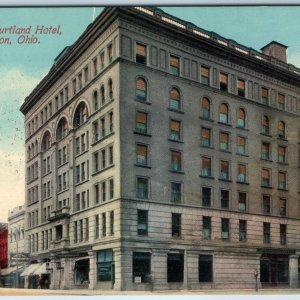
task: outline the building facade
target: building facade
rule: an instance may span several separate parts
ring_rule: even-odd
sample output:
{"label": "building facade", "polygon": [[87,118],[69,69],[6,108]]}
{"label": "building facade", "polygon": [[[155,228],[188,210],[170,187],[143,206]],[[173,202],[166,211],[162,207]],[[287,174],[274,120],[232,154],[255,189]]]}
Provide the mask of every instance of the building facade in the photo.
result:
{"label": "building facade", "polygon": [[3,269],[7,268],[8,264],[8,234],[7,223],[0,223],[0,270]]}
{"label": "building facade", "polygon": [[45,263],[44,273],[49,274],[50,288],[81,288],[127,290],[229,288],[254,288],[256,279],[260,286],[281,286],[298,287],[299,229],[300,220],[299,193],[299,123],[300,103],[299,94],[300,70],[286,62],[286,47],[276,42],[267,45],[258,52],[171,16],[156,8],[106,8],[73,45],[64,49],[46,76],[25,100],[21,108],[25,118],[27,167],[25,217],[26,236],[32,263]]}

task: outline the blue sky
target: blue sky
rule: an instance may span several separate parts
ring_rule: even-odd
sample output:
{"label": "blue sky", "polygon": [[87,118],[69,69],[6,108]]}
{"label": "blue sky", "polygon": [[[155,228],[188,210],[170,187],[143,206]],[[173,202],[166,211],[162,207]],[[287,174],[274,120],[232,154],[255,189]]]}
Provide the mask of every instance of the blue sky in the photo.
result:
{"label": "blue sky", "polygon": [[[55,58],[65,46],[70,45],[78,38],[92,20],[93,8],[0,8],[0,28],[13,26],[24,27],[41,25],[48,26],[60,25],[62,34],[53,36],[41,35],[39,44],[20,45],[16,43],[9,45],[0,44],[0,70],[1,74],[0,89],[0,188],[2,198],[0,216],[0,222],[7,220],[7,210],[24,203],[24,139],[23,116],[19,111],[19,107],[24,99],[48,71],[52,65]],[[275,40],[288,46],[288,62],[300,67],[300,6],[292,7],[162,7],[166,12],[193,23],[202,28],[214,32],[257,50],[271,41]],[[98,15],[102,9],[97,7],[96,14]],[[0,34],[0,38],[5,36]],[[11,36],[14,41],[15,36]]]}

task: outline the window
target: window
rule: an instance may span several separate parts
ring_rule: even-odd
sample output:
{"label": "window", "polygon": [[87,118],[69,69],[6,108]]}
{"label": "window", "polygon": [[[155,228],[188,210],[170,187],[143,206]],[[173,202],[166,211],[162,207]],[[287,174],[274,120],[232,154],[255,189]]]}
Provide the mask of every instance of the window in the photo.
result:
{"label": "window", "polygon": [[247,224],[246,220],[239,220],[239,240],[242,241],[246,241],[247,235]]}
{"label": "window", "polygon": [[146,101],[147,99],[147,85],[146,81],[142,78],[138,78],[136,81],[136,98],[141,101]]}
{"label": "window", "polygon": [[105,103],[105,89],[103,85],[102,85],[100,89],[100,93],[101,103],[102,107]]}
{"label": "window", "polygon": [[245,97],[245,80],[239,79],[238,78],[237,83],[238,96]]}
{"label": "window", "polygon": [[286,173],[284,172],[279,171],[278,174],[278,189],[283,189],[284,191],[287,187],[286,182]]}
{"label": "window", "polygon": [[101,129],[101,137],[105,137],[106,132],[105,127],[105,117],[104,117],[100,119]]}
{"label": "window", "polygon": [[262,169],[262,186],[265,187],[270,187],[271,185],[270,174],[270,170],[268,169],[264,169],[266,168]]}
{"label": "window", "polygon": [[86,149],[86,145],[85,141],[86,137],[85,139],[85,134],[82,134],[81,137],[81,152],[84,152]]}
{"label": "window", "polygon": [[104,180],[101,184],[101,191],[102,195],[101,193],[102,202],[105,202],[106,200],[106,183]]}
{"label": "window", "polygon": [[179,110],[181,109],[181,100],[180,93],[177,88],[172,88],[170,92],[170,96],[169,105],[170,109]]}
{"label": "window", "polygon": [[92,126],[93,138],[93,142],[97,142],[99,139],[99,126],[98,121],[97,121],[93,123]]}
{"label": "window", "polygon": [[264,222],[263,225],[263,242],[266,243],[270,243],[270,223],[268,223]]}
{"label": "window", "polygon": [[245,128],[246,126],[246,114],[244,109],[243,108],[239,108],[238,110],[237,117],[237,127],[241,128]]}
{"label": "window", "polygon": [[237,139],[237,152],[238,154],[242,154],[242,155],[246,154],[246,138],[244,137],[238,136]]}
{"label": "window", "polygon": [[105,65],[105,61],[104,50],[100,55],[100,56],[101,69],[103,69]]}
{"label": "window", "polygon": [[271,208],[270,201],[271,203],[270,199],[270,196],[266,195],[263,195],[263,213],[266,214],[270,214]]}
{"label": "window", "polygon": [[79,90],[83,89],[82,88],[82,73],[80,73],[78,74],[78,78]]}
{"label": "window", "polygon": [[247,207],[246,204],[247,198],[247,194],[244,192],[238,192],[238,197],[239,207],[239,211],[244,212],[245,212]]}
{"label": "window", "polygon": [[181,201],[181,196],[182,194],[181,189],[182,184],[180,183],[175,182],[171,182],[171,201],[175,203],[180,203]]}
{"label": "window", "polygon": [[286,206],[287,200],[285,199],[280,198],[279,201],[280,206],[279,208],[279,212],[280,216],[286,216],[286,212],[287,204]]}
{"label": "window", "polygon": [[94,91],[93,96],[94,111],[97,111],[99,107],[98,98],[98,91]]}
{"label": "window", "polygon": [[221,132],[219,138],[219,146],[221,150],[225,151],[229,151],[229,134],[227,133]]}
{"label": "window", "polygon": [[201,132],[201,145],[204,147],[211,147],[211,129],[202,127]]}
{"label": "window", "polygon": [[146,134],[147,132],[147,113],[141,112],[136,112],[136,132]]}
{"label": "window", "polygon": [[98,61],[97,63],[97,56],[93,61],[93,70],[94,76],[96,76],[98,71],[97,70]]}
{"label": "window", "polygon": [[109,181],[109,193],[110,199],[113,199],[114,197],[114,181],[115,180],[111,179]]}
{"label": "window", "polygon": [[210,177],[211,175],[211,158],[207,157],[202,157],[202,166],[201,175],[206,177]]}
{"label": "window", "polygon": [[110,133],[112,133],[114,128],[113,123],[113,112],[110,112],[109,115],[109,127]]}
{"label": "window", "polygon": [[50,131],[46,131],[46,132],[43,137],[42,142],[42,151],[44,151],[44,152],[48,150],[51,146],[52,142],[51,136],[49,132]]}
{"label": "window", "polygon": [[211,255],[199,255],[199,282],[212,282],[213,280],[213,256]]}
{"label": "window", "polygon": [[95,184],[94,187],[94,195],[95,199],[94,197],[95,201],[94,199],[95,204],[98,204],[99,202],[100,195],[99,188],[99,184]]}
{"label": "window", "polygon": [[286,147],[280,146],[278,146],[278,150],[277,159],[278,163],[285,163],[286,161]]}
{"label": "window", "polygon": [[287,225],[285,224],[280,224],[280,243],[281,245],[285,245],[286,243],[286,237]]}
{"label": "window", "polygon": [[102,213],[102,237],[106,237],[106,213]]}
{"label": "window", "polygon": [[110,234],[111,236],[114,235],[114,211],[111,211],[110,214]]}
{"label": "window", "polygon": [[201,102],[201,117],[206,119],[210,119],[211,118],[210,107],[210,102],[208,98],[203,98]]}
{"label": "window", "polygon": [[206,240],[210,240],[211,238],[211,217],[205,216],[204,215],[202,219],[203,221],[203,239]]}
{"label": "window", "polygon": [[222,218],[221,221],[221,238],[227,240],[225,239],[229,239],[229,219],[225,218]]}
{"label": "window", "polygon": [[146,65],[147,63],[147,51],[146,53],[147,49],[146,46],[139,43],[136,43],[136,62],[139,63]]}
{"label": "window", "polygon": [[181,152],[175,151],[171,151],[171,171],[175,171],[177,172],[182,170],[182,165]]}
{"label": "window", "polygon": [[137,234],[140,235],[148,235],[148,211],[146,210],[138,210],[137,213]]}
{"label": "window", "polygon": [[209,68],[204,66],[201,66],[201,83],[208,86],[210,82],[209,81]]}
{"label": "window", "polygon": [[227,180],[229,180],[229,163],[230,162],[221,160],[220,173],[220,179]]}
{"label": "window", "polygon": [[114,280],[113,275],[113,252],[110,248],[106,250],[102,250],[97,252],[97,281],[99,282],[112,281]]}
{"label": "window", "polygon": [[87,83],[89,79],[89,70],[87,66],[85,69],[84,67],[84,77],[85,83]]}
{"label": "window", "polygon": [[148,179],[146,178],[141,177],[137,177],[137,198],[146,199],[148,199]]}
{"label": "window", "polygon": [[112,79],[109,79],[108,84],[109,94],[109,98],[112,99],[113,97],[113,84]]}
{"label": "window", "polygon": [[261,100],[263,104],[268,105],[269,103],[269,90],[266,88],[262,87],[261,90]]}
{"label": "window", "polygon": [[211,206],[211,188],[206,187],[202,187],[202,206],[209,207]]}
{"label": "window", "polygon": [[110,146],[108,150],[110,151],[108,151],[109,153],[109,165],[113,165],[114,160],[113,157],[113,146]]}
{"label": "window", "polygon": [[179,76],[180,70],[180,61],[178,57],[171,55],[170,56],[170,72],[172,75]]}
{"label": "window", "polygon": [[261,149],[261,158],[266,160],[270,160],[270,144],[265,142],[262,142]]}
{"label": "window", "polygon": [[285,96],[282,94],[278,94],[278,108],[284,110],[285,108]]}
{"label": "window", "polygon": [[278,124],[278,138],[283,139],[285,138],[285,123],[283,121],[279,121]]}
{"label": "window", "polygon": [[174,141],[180,141],[181,139],[181,122],[179,121],[171,120],[170,123],[170,139]]}
{"label": "window", "polygon": [[168,253],[167,262],[167,282],[183,282],[184,266],[184,255],[182,254],[172,253]]}
{"label": "window", "polygon": [[88,241],[89,239],[89,218],[85,218],[85,240]]}
{"label": "window", "polygon": [[136,162],[137,164],[146,166],[147,165],[148,157],[148,147],[145,145],[137,144],[136,147]]}
{"label": "window", "polygon": [[228,91],[228,74],[222,73],[221,72],[219,76],[220,84],[220,90],[224,91]]}
{"label": "window", "polygon": [[111,63],[113,58],[112,48],[113,50],[112,45],[113,44],[110,44],[107,49],[108,53],[107,51],[108,57],[108,62]]}
{"label": "window", "polygon": [[181,214],[173,213],[172,214],[172,237],[180,237],[181,235]]}
{"label": "window", "polygon": [[95,218],[95,239],[98,239],[99,237],[99,215],[96,215]]}
{"label": "window", "polygon": [[74,125],[73,123],[74,128],[78,127],[87,121],[87,107],[85,103],[83,102],[81,102],[77,107],[75,112],[74,119]]}
{"label": "window", "polygon": [[243,183],[247,182],[246,181],[246,165],[244,164],[238,164],[238,170],[237,170],[238,172],[237,181]]}
{"label": "window", "polygon": [[229,123],[229,111],[228,106],[224,103],[222,103],[219,108],[219,122],[227,124]]}
{"label": "window", "polygon": [[133,278],[133,282],[140,282],[144,283],[148,281],[147,280],[151,272],[151,257],[150,253],[140,252],[133,252],[132,270]]}
{"label": "window", "polygon": [[221,208],[224,209],[229,209],[229,191],[227,190],[221,190]]}
{"label": "window", "polygon": [[269,135],[270,133],[270,127],[269,118],[267,116],[263,116],[262,121],[262,133],[266,135]]}

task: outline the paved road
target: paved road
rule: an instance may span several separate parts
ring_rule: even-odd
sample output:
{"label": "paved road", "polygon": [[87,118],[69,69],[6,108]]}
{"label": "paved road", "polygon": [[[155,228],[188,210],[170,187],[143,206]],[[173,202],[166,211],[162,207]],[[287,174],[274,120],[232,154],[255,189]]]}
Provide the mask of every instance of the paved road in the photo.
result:
{"label": "paved road", "polygon": [[54,290],[32,289],[0,288],[0,296],[59,296],[66,295],[90,296],[103,295],[107,296],[122,295],[179,295],[183,296],[186,295],[226,295],[230,294],[237,295],[281,295],[285,294],[290,295],[298,295],[297,298],[299,297],[300,293],[300,289],[295,290],[287,289],[266,289],[255,292],[255,290],[201,290],[185,291],[187,290],[175,291],[173,290],[149,292],[131,291],[124,292],[112,291],[88,290]]}

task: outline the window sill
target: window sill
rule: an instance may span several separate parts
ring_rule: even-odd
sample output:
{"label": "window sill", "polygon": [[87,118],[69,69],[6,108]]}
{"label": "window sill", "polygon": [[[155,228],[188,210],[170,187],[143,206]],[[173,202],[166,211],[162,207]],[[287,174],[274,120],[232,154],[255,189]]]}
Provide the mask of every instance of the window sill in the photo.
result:
{"label": "window sill", "polygon": [[231,154],[232,152],[228,150],[220,149],[219,150],[220,152],[227,153]]}
{"label": "window sill", "polygon": [[218,124],[223,125],[228,127],[232,127],[232,125],[228,123],[225,123],[218,121]]}
{"label": "window sill", "polygon": [[264,136],[269,137],[270,137],[271,139],[272,135],[265,133],[261,132],[260,134]]}
{"label": "window sill", "polygon": [[152,135],[147,133],[137,132],[139,131],[134,131],[134,134],[145,136],[150,137],[152,137]]}
{"label": "window sill", "polygon": [[103,104],[102,102],[100,107],[99,107],[95,110],[94,111],[90,116],[91,117],[93,116],[104,109],[106,107],[114,101],[114,98],[110,99],[108,100],[110,101],[105,101],[107,99],[104,99],[104,102]]}
{"label": "window sill", "polygon": [[174,140],[169,138],[168,140],[172,142],[181,143],[183,144],[183,141],[181,140]]}
{"label": "window sill", "polygon": [[200,115],[199,119],[206,121],[208,121],[213,123],[215,121],[213,119],[202,117]]}
{"label": "window sill", "polygon": [[241,153],[237,153],[235,154],[241,156],[245,157],[249,157],[249,155],[247,154]]}
{"label": "window sill", "polygon": [[288,192],[288,189],[284,188],[277,188],[277,190],[282,191]]}
{"label": "window sill", "polygon": [[92,176],[94,176],[103,172],[109,169],[114,167],[116,165],[113,164],[111,165],[110,165],[104,168],[93,173]]}
{"label": "window sill", "polygon": [[232,182],[232,180],[228,179],[219,178],[219,181],[230,182]]}
{"label": "window sill", "polygon": [[68,162],[67,160],[66,162],[64,162],[61,164],[56,167],[59,168],[60,168],[69,163]]}
{"label": "window sill", "polygon": [[44,198],[42,198],[42,201],[45,201],[52,198],[52,196],[48,196]]}
{"label": "window sill", "polygon": [[[201,147],[209,149],[214,149],[214,147],[212,146],[208,146],[200,144]],[[300,166],[299,167],[300,169]]]}
{"label": "window sill", "polygon": [[173,173],[182,174],[186,174],[182,171],[170,170],[169,171],[169,172]]}
{"label": "window sill", "polygon": [[273,188],[272,186],[261,185],[262,188],[270,189],[274,189]]}
{"label": "window sill", "polygon": [[[34,204],[39,203],[38,199],[37,201],[35,201],[29,204],[27,204],[27,207],[34,205]],[[300,192],[299,191],[299,193],[300,193]]]}
{"label": "window sill", "polygon": [[248,185],[250,184],[248,182],[236,181],[237,184]]}
{"label": "window sill", "polygon": [[248,131],[250,130],[244,127],[242,127],[236,126],[236,129],[247,131]]}
{"label": "window sill", "polygon": [[288,142],[288,140],[282,137],[277,137],[277,139],[281,141]]}
{"label": "window sill", "polygon": [[82,152],[75,155],[75,159],[87,153],[88,153],[88,149],[86,149],[86,150]]}
{"label": "window sill", "polygon": [[200,175],[200,178],[215,179],[215,177],[211,176]]}
{"label": "window sill", "polygon": [[174,109],[169,107],[168,110],[174,112],[182,114],[184,114],[184,112],[182,110],[178,109]]}
{"label": "window sill", "polygon": [[69,187],[61,191],[59,191],[58,190],[57,195],[63,194],[64,192],[69,191]]}
{"label": "window sill", "polygon": [[148,105],[152,105],[152,103],[146,100],[142,100],[142,99],[135,98],[134,100],[137,102]]}
{"label": "window sill", "polygon": [[277,161],[278,164],[288,166],[288,163],[284,162],[281,162]]}
{"label": "window sill", "polygon": [[[27,185],[31,184],[32,183],[38,179],[40,177],[35,177],[37,178],[31,179],[28,181],[27,180]],[[42,176],[42,178],[47,175],[51,173],[51,172],[48,173]]]}
{"label": "window sill", "polygon": [[145,168],[149,169],[153,168],[151,166],[147,165],[146,165],[135,163],[134,165],[137,167]]}
{"label": "window sill", "polygon": [[260,158],[261,161],[272,162],[274,162],[270,159],[264,158]]}
{"label": "window sill", "polygon": [[[94,146],[98,144],[104,140],[107,139],[113,135],[114,135],[114,131],[113,131],[108,134],[102,137],[96,141],[95,140],[92,144],[92,146]],[[76,155],[75,158],[77,157]]]}
{"label": "window sill", "polygon": [[[85,179],[85,180],[75,183],[74,187],[75,186],[76,187],[89,181],[89,179]],[[93,173],[93,175],[94,175],[94,174]]]}

